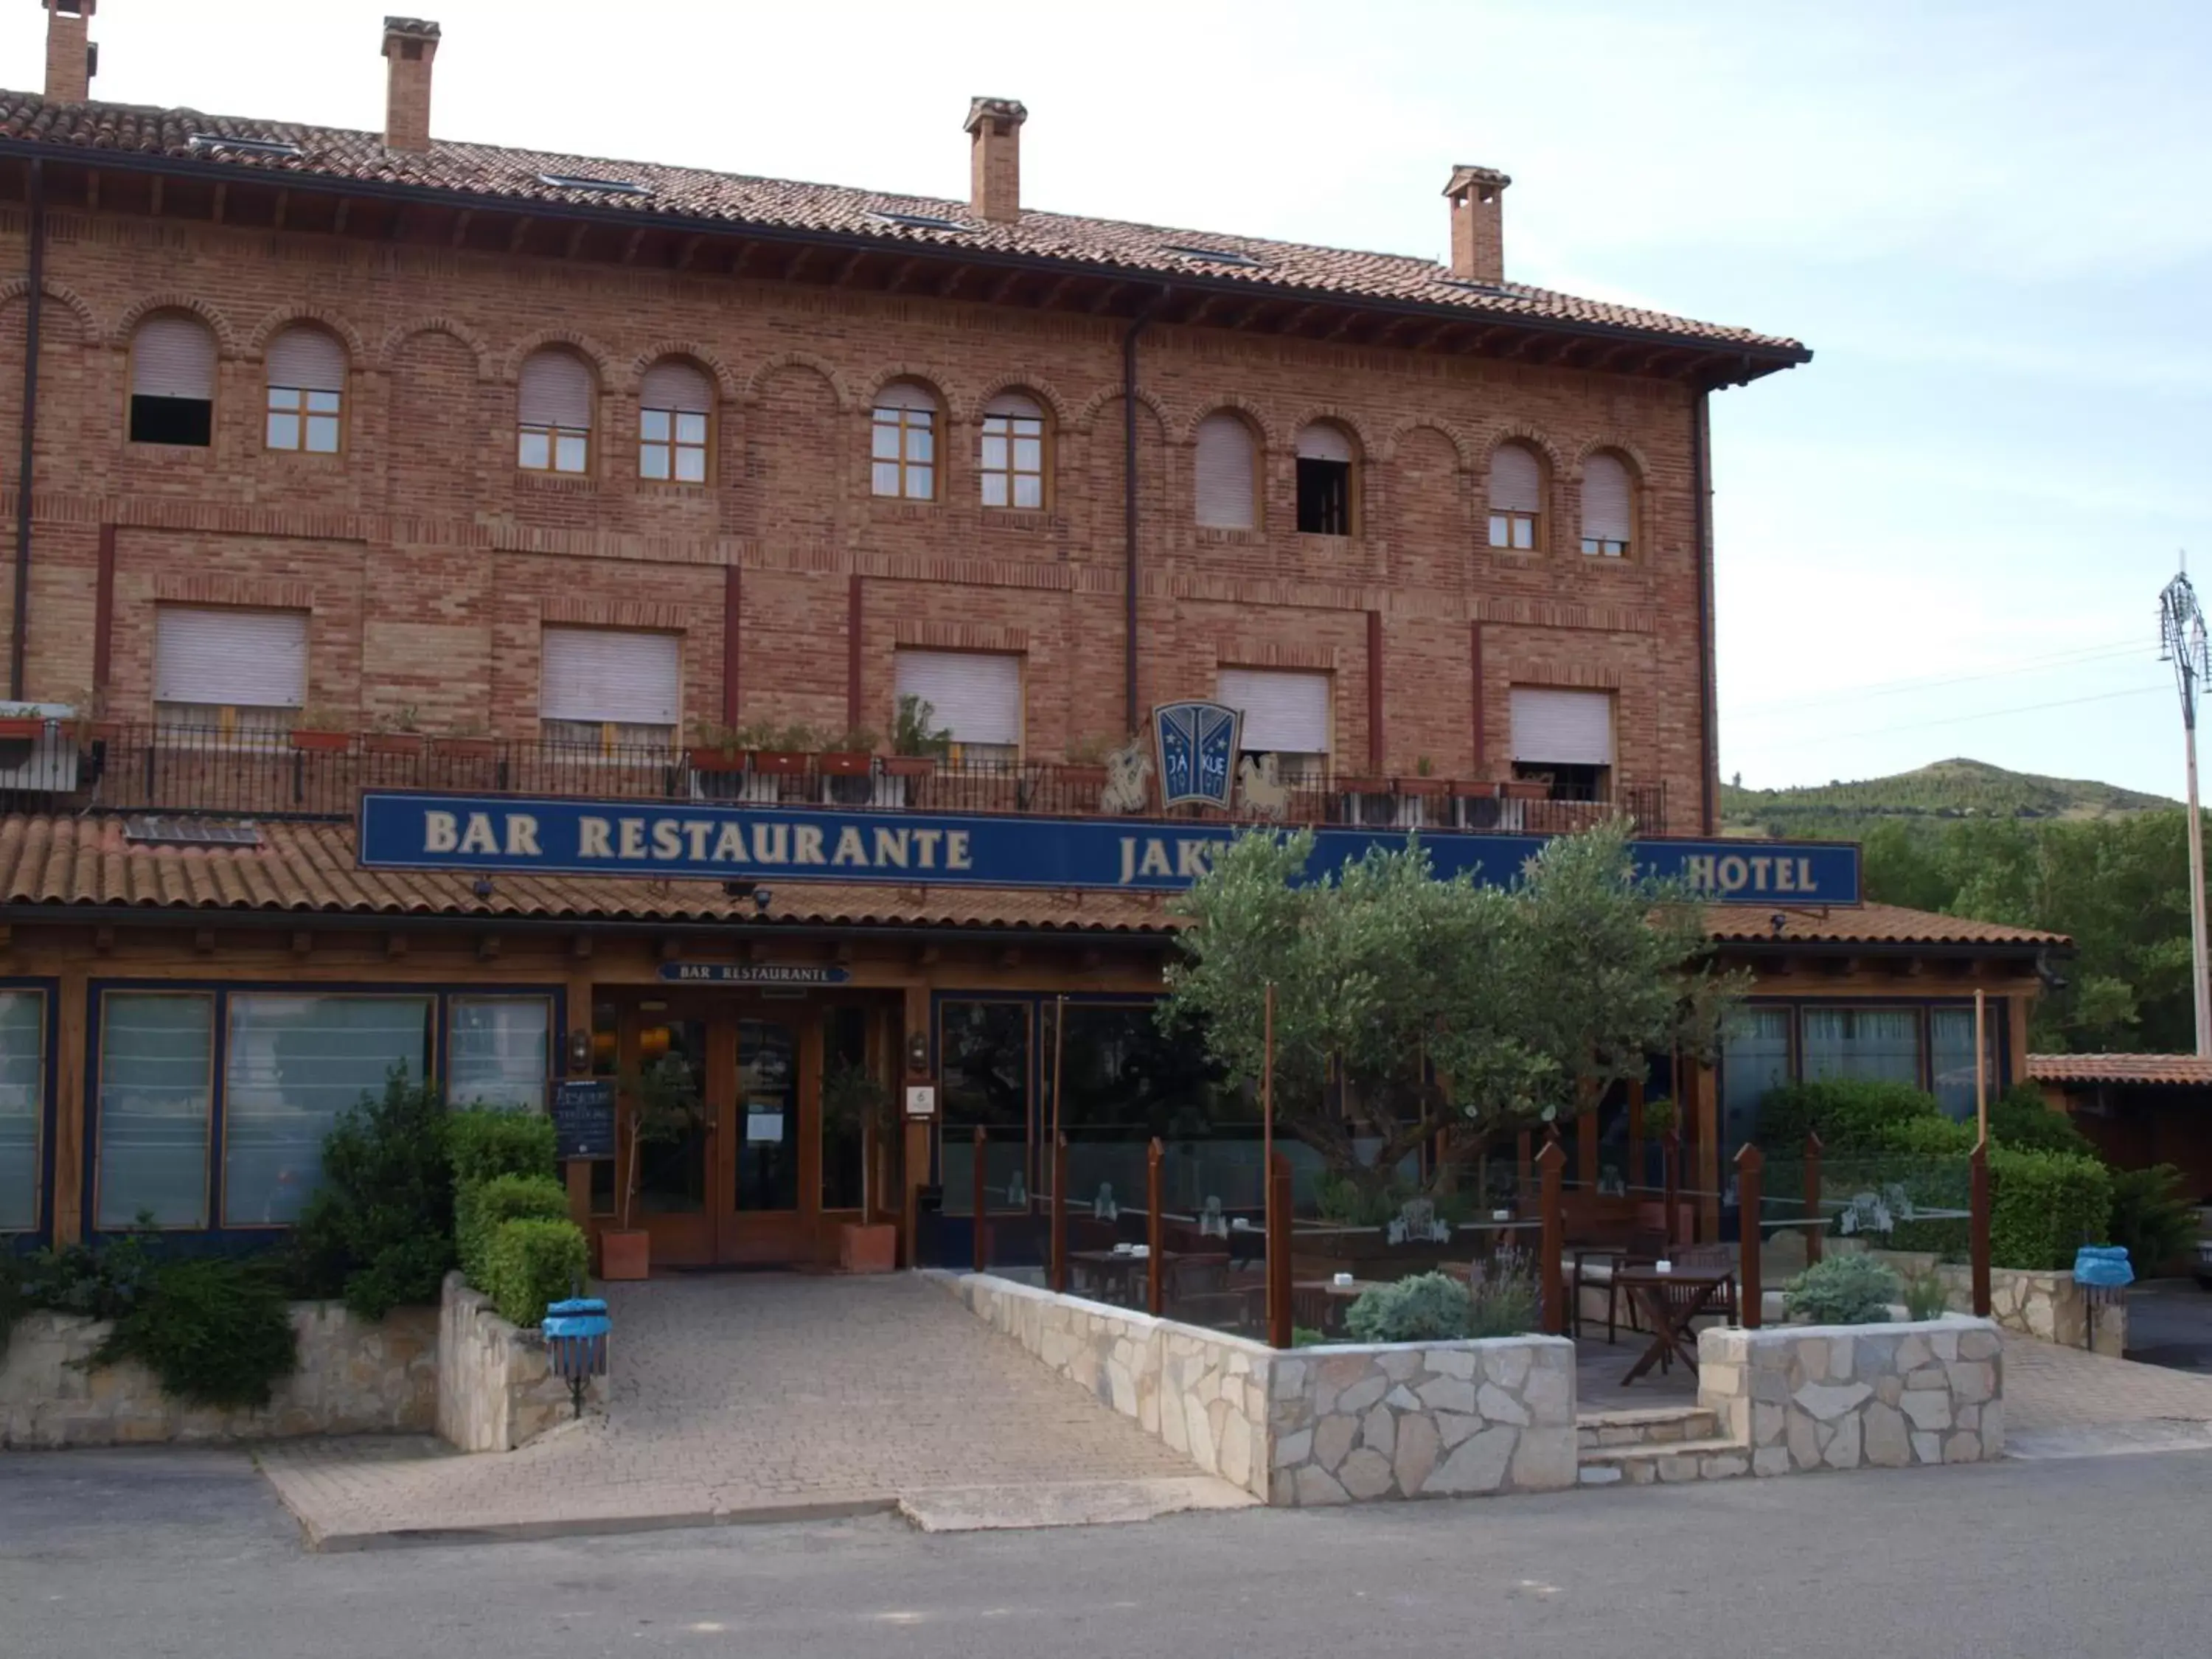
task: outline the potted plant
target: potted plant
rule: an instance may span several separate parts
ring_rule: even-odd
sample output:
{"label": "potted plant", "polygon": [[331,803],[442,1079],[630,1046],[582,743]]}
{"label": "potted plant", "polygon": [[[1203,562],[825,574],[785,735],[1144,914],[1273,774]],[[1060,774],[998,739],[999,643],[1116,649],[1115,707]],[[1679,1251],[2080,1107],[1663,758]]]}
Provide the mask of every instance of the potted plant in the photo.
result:
{"label": "potted plant", "polygon": [[1508,779],[1499,786],[1501,796],[1505,799],[1524,801],[1549,799],[1551,791],[1551,780],[1547,777]]}
{"label": "potted plant", "polygon": [[1060,772],[1063,780],[1071,788],[1103,788],[1107,781],[1109,756],[1116,749],[1125,746],[1126,739],[1116,738],[1103,733],[1088,733],[1078,738],[1066,749],[1066,759]]}
{"label": "potted plant", "polygon": [[391,714],[379,715],[362,738],[364,754],[416,757],[422,752],[424,739],[419,729],[419,710],[410,704]]}
{"label": "potted plant", "polygon": [[1435,776],[1433,761],[1425,754],[1417,758],[1415,776],[1397,778],[1393,781],[1395,792],[1402,797],[1442,797],[1449,792],[1450,786],[1447,781]]}
{"label": "potted plant", "polygon": [[291,745],[296,750],[322,753],[344,753],[351,748],[354,733],[347,730],[343,716],[337,711],[325,707],[311,706],[303,710],[289,734]]}
{"label": "potted plant", "polygon": [[823,1084],[822,1109],[826,1126],[848,1133],[857,1127],[862,1139],[862,1182],[860,1219],[841,1225],[840,1264],[844,1271],[854,1273],[887,1273],[896,1267],[898,1230],[894,1224],[872,1221],[872,1185],[878,1136],[890,1132],[891,1093],[865,1065],[842,1059],[830,1068]]}
{"label": "potted plant", "polygon": [[774,775],[803,775],[807,769],[811,756],[822,746],[817,729],[804,722],[794,722],[780,729],[768,726],[757,727],[758,739],[753,746],[752,766],[754,771]]}
{"label": "potted plant", "polygon": [[449,732],[431,740],[432,753],[441,758],[457,760],[489,759],[496,754],[496,740],[489,735],[482,721],[471,720],[455,724]]}
{"label": "potted plant", "polygon": [[705,1111],[696,1073],[683,1055],[668,1051],[629,1079],[626,1091],[632,1103],[629,1126],[628,1177],[622,1190],[617,1226],[600,1233],[601,1278],[611,1280],[646,1279],[650,1271],[650,1234],[633,1226],[635,1204],[641,1185],[642,1146],[678,1141],[704,1123]]}
{"label": "potted plant", "polygon": [[865,777],[872,772],[878,734],[869,727],[855,726],[824,740],[822,750],[817,757],[817,768],[825,775],[842,777]]}
{"label": "potted plant", "polygon": [[687,758],[693,769],[706,773],[727,774],[744,771],[750,761],[750,746],[744,740],[750,730],[703,720],[695,724],[695,743],[689,750]]}
{"label": "potted plant", "polygon": [[934,726],[934,706],[913,693],[898,697],[891,743],[892,754],[884,759],[885,775],[898,777],[926,777],[931,775],[949,750],[951,734],[948,729]]}

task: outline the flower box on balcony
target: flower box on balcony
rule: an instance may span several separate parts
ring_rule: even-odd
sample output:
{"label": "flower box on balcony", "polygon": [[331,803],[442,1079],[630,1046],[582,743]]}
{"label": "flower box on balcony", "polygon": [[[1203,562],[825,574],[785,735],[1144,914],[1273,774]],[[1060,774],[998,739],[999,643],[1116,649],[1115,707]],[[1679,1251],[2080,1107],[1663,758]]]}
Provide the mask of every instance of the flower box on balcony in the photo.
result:
{"label": "flower box on balcony", "polygon": [[688,751],[689,764],[696,771],[715,774],[729,774],[740,773],[747,769],[754,758],[750,752],[741,749],[696,745]]}
{"label": "flower box on balcony", "polygon": [[425,740],[421,734],[408,732],[370,732],[362,736],[363,752],[368,755],[409,757],[418,757],[422,752]]}
{"label": "flower box on balcony", "polygon": [[1379,777],[1350,777],[1339,780],[1336,787],[1340,793],[1360,795],[1388,795],[1393,793],[1391,782],[1386,779]]}
{"label": "flower box on balcony", "polygon": [[316,753],[343,754],[349,750],[354,740],[353,733],[344,732],[300,728],[290,731],[289,742],[295,750]]}
{"label": "flower box on balcony", "polygon": [[1393,781],[1395,793],[1402,797],[1441,798],[1450,793],[1451,786],[1448,780],[1429,776],[1418,775],[1410,777],[1401,777]]}
{"label": "flower box on balcony", "polygon": [[431,752],[439,758],[451,760],[482,760],[493,758],[497,752],[495,738],[479,737],[441,737],[431,739]]}
{"label": "flower box on balcony", "polygon": [[1548,782],[1540,780],[1510,780],[1498,786],[1503,799],[1519,801],[1545,800],[1550,799],[1551,787]]}
{"label": "flower box on balcony", "polygon": [[1057,768],[1057,776],[1064,786],[1072,789],[1103,789],[1108,779],[1108,768],[1103,764],[1082,763],[1066,763]]}
{"label": "flower box on balcony", "polygon": [[1458,780],[1450,784],[1449,792],[1455,798],[1474,799],[1493,799],[1498,797],[1500,786],[1496,781]]}
{"label": "flower box on balcony", "polygon": [[927,755],[895,755],[883,757],[881,764],[884,773],[888,776],[910,778],[928,778],[934,775],[938,763],[938,757]]}
{"label": "flower box on balcony", "polygon": [[21,716],[0,717],[0,741],[29,742],[36,740],[44,735],[46,722],[44,717],[33,715]]}
{"label": "flower box on balcony", "polygon": [[802,775],[807,771],[810,757],[803,751],[775,750],[763,750],[753,752],[751,769],[756,773],[777,775]]}
{"label": "flower box on balcony", "polygon": [[818,772],[826,776],[847,777],[866,776],[872,771],[873,756],[866,751],[833,750],[822,752],[816,757]]}

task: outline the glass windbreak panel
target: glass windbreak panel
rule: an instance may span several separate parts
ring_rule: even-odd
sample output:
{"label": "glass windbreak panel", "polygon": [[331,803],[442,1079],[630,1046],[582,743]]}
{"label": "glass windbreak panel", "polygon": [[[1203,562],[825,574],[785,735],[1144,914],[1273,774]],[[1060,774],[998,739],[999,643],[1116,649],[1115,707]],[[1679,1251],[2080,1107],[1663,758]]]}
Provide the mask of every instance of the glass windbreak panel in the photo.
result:
{"label": "glass windbreak panel", "polygon": [[1920,1018],[1915,1009],[1835,1009],[1808,1007],[1802,1010],[1803,1075],[1808,1081],[1838,1078],[1893,1081],[1917,1086],[1921,1083]]}
{"label": "glass windbreak panel", "polygon": [[1597,1154],[1594,1181],[1595,1192],[1605,1196],[1626,1196],[1629,1184],[1630,1105],[1626,1086],[1616,1084],[1601,1102],[1597,1115]]}
{"label": "glass windbreak panel", "polygon": [[1721,1147],[1723,1159],[1756,1135],[1759,1108],[1768,1093],[1790,1080],[1790,1011],[1789,1007],[1747,1005],[1737,1009],[1723,1035],[1720,1079]]}
{"label": "glass windbreak panel", "polygon": [[301,996],[240,993],[230,996],[224,1074],[223,1224],[233,1227],[280,1225],[293,1222],[320,1182],[323,1141],[337,1118],[364,1099],[381,1095],[397,1068],[418,1085],[427,1073],[431,999],[357,995]]}
{"label": "glass windbreak panel", "polygon": [[872,1109],[869,1101],[856,1097],[849,1109],[836,1109],[841,1079],[868,1078],[867,1012],[859,1007],[827,1008],[823,1015],[823,1109],[821,1115],[822,1208],[830,1210],[861,1208],[864,1200],[863,1170],[867,1142],[861,1115]]}
{"label": "glass windbreak panel", "polygon": [[984,1168],[987,1207],[1026,1211],[1030,1206],[1029,1144],[1031,1019],[1028,1003],[947,1000],[939,1006],[939,1067],[942,1088],[940,1174],[946,1215],[972,1215],[974,1209],[974,1128],[982,1127],[988,1136]]}
{"label": "glass windbreak panel", "polygon": [[[691,1122],[641,1142],[638,1148],[637,1208],[645,1214],[697,1214],[707,1210],[707,1114],[695,1112]],[[704,1089],[707,1025],[700,1020],[669,1020],[658,1012],[647,1011],[638,1033],[638,1062],[641,1071],[656,1071],[656,1085],[688,1091],[696,1101]]]}
{"label": "glass windbreak panel", "polygon": [[792,1211],[798,1207],[799,1178],[798,1092],[799,1073],[796,1030],[781,1022],[744,1020],[738,1024],[735,1207],[742,1212]]}
{"label": "glass windbreak panel", "polygon": [[208,1225],[207,1191],[212,1082],[214,998],[208,994],[110,993],[103,998],[100,1066],[96,1225],[103,1232],[135,1228],[143,1213],[156,1226],[193,1229]]}
{"label": "glass windbreak panel", "polygon": [[544,997],[456,997],[450,1003],[447,1082],[447,1100],[456,1107],[486,1107],[528,1111],[544,1111],[551,1066],[552,1004]]}
{"label": "glass windbreak panel", "polygon": [[[1977,1112],[1977,1082],[1974,1050],[1974,1012],[1971,1006],[1931,1008],[1929,1012],[1932,1090],[1947,1115],[1958,1121],[1973,1121]],[[1984,1018],[1984,1084],[1991,1100],[2001,1090],[1999,1066],[2001,1008],[1990,1007]]]}
{"label": "glass windbreak panel", "polygon": [[42,1131],[44,1120],[45,998],[38,992],[0,992],[0,1232],[33,1231],[40,1224],[42,1182]]}

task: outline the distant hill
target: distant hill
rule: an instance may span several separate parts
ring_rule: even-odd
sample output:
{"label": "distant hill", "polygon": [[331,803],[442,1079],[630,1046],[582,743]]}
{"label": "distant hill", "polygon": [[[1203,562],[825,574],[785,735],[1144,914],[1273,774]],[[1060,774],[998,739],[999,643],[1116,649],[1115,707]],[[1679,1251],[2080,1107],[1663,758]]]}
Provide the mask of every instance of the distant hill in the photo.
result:
{"label": "distant hill", "polygon": [[1796,788],[1758,791],[1724,785],[1720,794],[1723,833],[1732,836],[1856,839],[1875,822],[1900,820],[1929,824],[1965,818],[2051,819],[2106,817],[2172,808],[2175,801],[2095,781],[2066,780],[2019,773],[1959,757],[1890,777]]}

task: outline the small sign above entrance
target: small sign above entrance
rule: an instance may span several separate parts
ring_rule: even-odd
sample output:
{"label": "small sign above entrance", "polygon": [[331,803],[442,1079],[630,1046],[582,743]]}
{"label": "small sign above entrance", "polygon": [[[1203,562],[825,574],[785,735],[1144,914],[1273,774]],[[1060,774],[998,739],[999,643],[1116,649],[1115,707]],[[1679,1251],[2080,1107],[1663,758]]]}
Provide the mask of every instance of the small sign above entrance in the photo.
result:
{"label": "small sign above entrance", "polygon": [[680,982],[788,987],[842,985],[851,980],[850,969],[842,967],[749,963],[711,963],[672,962],[660,964],[659,975],[664,980]]}
{"label": "small sign above entrance", "polygon": [[611,1078],[556,1080],[553,1089],[550,1113],[556,1128],[557,1160],[606,1160],[616,1157],[616,1088]]}

